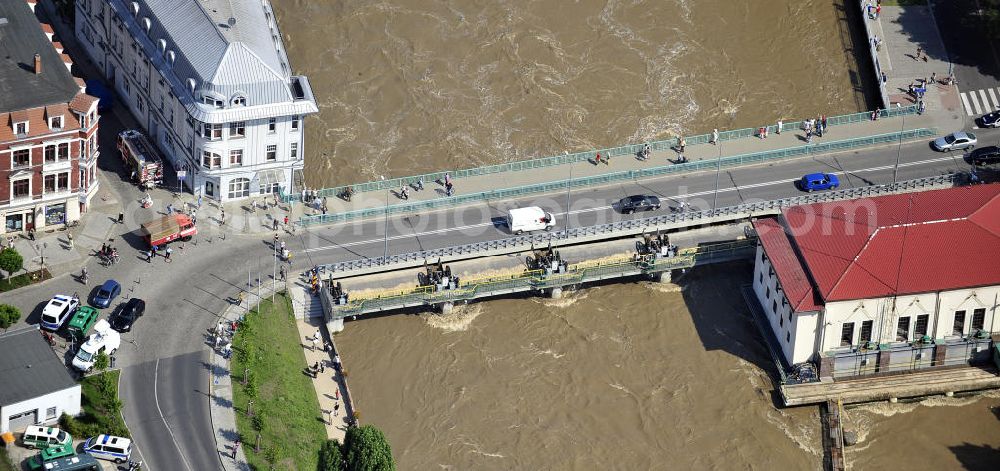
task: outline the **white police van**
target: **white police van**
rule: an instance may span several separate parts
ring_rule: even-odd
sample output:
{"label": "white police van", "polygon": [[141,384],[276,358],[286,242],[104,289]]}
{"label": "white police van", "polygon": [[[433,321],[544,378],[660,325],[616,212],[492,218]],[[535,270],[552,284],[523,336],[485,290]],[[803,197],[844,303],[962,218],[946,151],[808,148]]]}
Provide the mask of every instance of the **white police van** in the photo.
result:
{"label": "white police van", "polygon": [[130,457],[132,449],[131,440],[125,438],[107,435],[98,435],[100,436],[90,438],[86,441],[83,447],[84,452],[96,458],[108,460],[120,463],[127,461]]}

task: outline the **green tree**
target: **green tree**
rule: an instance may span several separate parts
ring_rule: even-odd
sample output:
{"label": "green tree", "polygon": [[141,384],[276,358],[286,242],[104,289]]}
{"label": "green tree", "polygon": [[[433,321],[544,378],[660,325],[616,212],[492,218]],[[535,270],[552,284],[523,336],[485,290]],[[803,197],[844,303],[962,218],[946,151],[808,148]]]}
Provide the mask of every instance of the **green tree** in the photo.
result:
{"label": "green tree", "polygon": [[0,328],[5,330],[19,321],[21,317],[21,312],[17,307],[5,304],[0,304]]}
{"label": "green tree", "polygon": [[108,369],[110,365],[110,357],[104,352],[100,352],[96,357],[94,363],[94,368],[98,371],[102,372]]}
{"label": "green tree", "polygon": [[391,448],[382,431],[372,425],[363,425],[362,427],[350,427],[345,435],[344,456],[347,471],[395,471],[396,467],[391,452]]}
{"label": "green tree", "polygon": [[341,444],[336,440],[327,440],[322,444],[319,454],[318,471],[341,471],[343,468],[343,460],[341,448]]}
{"label": "green tree", "polygon": [[266,460],[270,465],[270,469],[274,469],[275,465],[279,459],[281,455],[281,449],[274,445],[268,447],[265,451],[264,455]]}
{"label": "green tree", "polygon": [[0,250],[0,269],[7,273],[7,276],[11,276],[16,272],[23,268],[23,257],[19,254],[17,250],[11,247],[8,247]]}

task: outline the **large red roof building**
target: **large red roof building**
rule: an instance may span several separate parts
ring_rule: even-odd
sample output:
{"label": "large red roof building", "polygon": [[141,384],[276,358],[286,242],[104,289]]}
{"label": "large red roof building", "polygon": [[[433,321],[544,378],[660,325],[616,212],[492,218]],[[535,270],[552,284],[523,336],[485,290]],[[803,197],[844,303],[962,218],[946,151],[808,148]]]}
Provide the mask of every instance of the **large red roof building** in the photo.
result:
{"label": "large red roof building", "polygon": [[1000,185],[981,185],[799,206],[784,209],[780,216],[753,221],[759,238],[753,288],[788,363],[794,364],[844,352],[928,344],[943,344],[992,331],[1000,284]]}
{"label": "large red roof building", "polygon": [[3,39],[0,43],[0,57],[7,57],[0,64],[0,217],[2,233],[17,233],[78,220],[97,190],[96,162],[98,153],[97,134],[98,127],[97,98],[86,94],[83,81],[71,75],[72,62],[62,51],[62,46],[55,42],[51,27],[39,22],[34,13],[34,1],[0,1],[0,18],[4,18]]}

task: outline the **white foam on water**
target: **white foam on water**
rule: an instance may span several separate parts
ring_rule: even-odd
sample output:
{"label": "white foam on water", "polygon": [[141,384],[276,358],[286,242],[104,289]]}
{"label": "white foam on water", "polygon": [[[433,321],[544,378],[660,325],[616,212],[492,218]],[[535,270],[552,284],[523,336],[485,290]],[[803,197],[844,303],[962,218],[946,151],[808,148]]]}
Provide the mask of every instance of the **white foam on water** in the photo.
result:
{"label": "white foam on water", "polygon": [[482,305],[474,304],[472,305],[462,305],[456,306],[450,314],[422,314],[421,316],[428,326],[448,332],[463,332],[468,330],[474,320],[482,313]]}
{"label": "white foam on water", "polygon": [[657,292],[662,293],[677,293],[681,292],[685,289],[683,286],[671,283],[648,282],[644,282],[640,284],[646,289]]}

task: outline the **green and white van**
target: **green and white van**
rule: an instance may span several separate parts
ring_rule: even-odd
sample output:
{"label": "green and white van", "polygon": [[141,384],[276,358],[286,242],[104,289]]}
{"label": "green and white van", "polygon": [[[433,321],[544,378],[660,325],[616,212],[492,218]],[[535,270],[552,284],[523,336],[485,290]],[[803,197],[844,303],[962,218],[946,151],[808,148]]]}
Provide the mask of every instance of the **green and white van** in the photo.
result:
{"label": "green and white van", "polygon": [[89,306],[80,306],[73,315],[67,325],[68,333],[78,341],[87,337],[89,331],[97,321],[99,316],[99,311]]}
{"label": "green and white van", "polygon": [[67,444],[72,445],[72,436],[68,433],[57,428],[51,427],[29,426],[24,433],[22,439],[22,445],[28,448],[37,448],[44,449],[51,446]]}
{"label": "green and white van", "polygon": [[62,444],[60,445],[51,446],[41,451],[38,455],[31,457],[28,461],[28,466],[30,470],[36,470],[43,469],[45,464],[60,458],[75,456],[76,452],[71,444]]}

